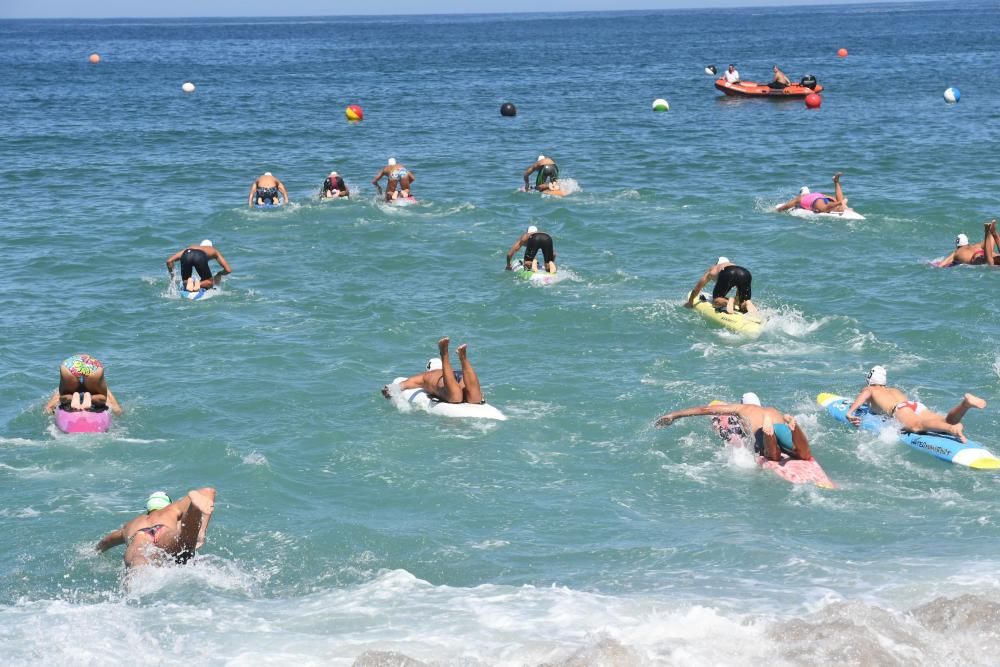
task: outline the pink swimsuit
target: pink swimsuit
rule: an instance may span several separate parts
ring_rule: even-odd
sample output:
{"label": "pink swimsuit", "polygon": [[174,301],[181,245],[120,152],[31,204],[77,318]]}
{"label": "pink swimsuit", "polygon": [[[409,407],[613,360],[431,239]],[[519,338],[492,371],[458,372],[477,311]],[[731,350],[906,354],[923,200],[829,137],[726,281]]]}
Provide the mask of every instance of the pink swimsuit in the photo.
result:
{"label": "pink swimsuit", "polygon": [[799,203],[799,207],[810,211],[814,210],[814,202],[820,199],[826,199],[828,202],[832,200],[826,195],[822,193],[810,193],[801,197]]}

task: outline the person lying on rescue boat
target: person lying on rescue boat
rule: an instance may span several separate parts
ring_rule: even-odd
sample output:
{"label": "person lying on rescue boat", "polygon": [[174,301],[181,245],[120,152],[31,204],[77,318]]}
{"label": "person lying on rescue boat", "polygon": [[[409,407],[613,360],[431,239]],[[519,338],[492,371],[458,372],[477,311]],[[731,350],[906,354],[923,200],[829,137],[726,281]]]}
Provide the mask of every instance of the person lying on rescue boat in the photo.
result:
{"label": "person lying on rescue boat", "polygon": [[848,207],[848,199],[844,197],[840,181],[843,172],[837,172],[833,177],[833,182],[835,186],[835,193],[834,198],[819,192],[814,193],[806,186],[801,187],[799,196],[776,207],[776,211],[780,212],[794,208],[799,208],[818,213],[837,213],[844,212]]}

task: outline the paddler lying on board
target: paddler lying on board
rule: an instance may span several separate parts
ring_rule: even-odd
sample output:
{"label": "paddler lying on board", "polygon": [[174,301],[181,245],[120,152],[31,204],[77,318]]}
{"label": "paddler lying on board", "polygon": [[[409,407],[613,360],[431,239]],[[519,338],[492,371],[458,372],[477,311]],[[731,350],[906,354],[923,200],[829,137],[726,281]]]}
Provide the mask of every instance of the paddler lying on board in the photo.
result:
{"label": "paddler lying on board", "polygon": [[782,451],[793,459],[812,460],[812,456],[806,436],[798,426],[793,416],[784,413],[772,407],[762,407],[759,397],[754,392],[748,392],[743,395],[740,404],[728,404],[720,403],[684,409],[668,413],[658,418],[654,424],[658,427],[668,426],[678,419],[691,416],[722,415],[734,415],[740,418],[743,432],[753,434],[755,452],[771,461],[780,461]]}
{"label": "paddler lying on board", "polygon": [[183,499],[171,503],[165,492],[156,492],[147,499],[147,512],[127,522],[120,528],[104,536],[96,546],[98,553],[125,543],[124,564],[128,567],[150,564],[160,564],[172,561],[179,564],[184,564],[194,557],[196,550],[204,545],[207,528],[214,509],[216,490],[210,487],[190,491]]}
{"label": "paddler lying on board", "polygon": [[989,222],[984,223],[984,239],[982,243],[970,244],[967,234],[962,233],[958,234],[955,241],[956,247],[955,251],[935,264],[940,267],[946,267],[956,265],[988,265],[993,266],[1000,265],[1000,236],[997,232],[995,218]]}
{"label": "paddler lying on board", "polygon": [[[758,312],[756,307],[751,300],[752,275],[748,269],[731,263],[727,257],[719,257],[716,264],[709,268],[698,282],[685,303],[685,307],[692,308],[701,291],[709,281],[715,281],[712,297],[713,307],[731,313],[738,311],[745,313],[754,313]],[[729,292],[735,288],[737,291],[735,297],[728,297]]]}
{"label": "paddler lying on board", "polygon": [[848,199],[844,197],[840,181],[843,172],[837,172],[833,177],[833,182],[835,186],[835,194],[833,198],[821,193],[812,193],[806,185],[802,187],[798,196],[776,207],[776,211],[781,212],[795,207],[818,213],[835,213],[844,212],[848,207]]}
{"label": "paddler lying on board", "polygon": [[335,171],[331,171],[324,181],[321,190],[321,198],[349,198],[350,194],[346,184],[341,176]]}
{"label": "paddler lying on board", "polygon": [[289,197],[285,185],[270,172],[265,172],[252,183],[249,193],[248,202],[249,207],[268,204],[273,205],[284,205],[289,203]]}
{"label": "paddler lying on board", "polygon": [[555,262],[556,254],[554,250],[551,236],[543,232],[539,232],[537,226],[531,225],[527,229],[511,247],[506,256],[506,265],[505,270],[512,271],[512,257],[522,245],[525,249],[522,265],[524,269],[534,272],[538,271],[537,253],[541,249],[545,269],[548,273],[555,274],[557,269]]}
{"label": "paddler lying on board", "polygon": [[381,196],[383,192],[380,183],[381,178],[385,177],[387,181],[385,196],[386,201],[393,201],[400,197],[407,198],[411,196],[410,187],[416,176],[403,165],[398,163],[394,157],[390,157],[385,165],[371,182]]}
{"label": "paddler lying on board", "polygon": [[537,160],[530,166],[525,171],[523,175],[525,192],[530,190],[529,179],[533,173],[537,172],[534,189],[543,192],[550,189],[555,190],[559,189],[558,179],[559,169],[554,160],[543,155],[539,155]]}
{"label": "paddler lying on board", "polygon": [[88,354],[78,354],[65,359],[60,368],[60,379],[59,386],[44,408],[47,413],[52,413],[59,404],[66,410],[74,411],[100,409],[107,405],[115,414],[122,414],[122,409],[105,381],[103,363]]}
{"label": "paddler lying on board", "polygon": [[917,433],[943,433],[953,436],[963,443],[967,440],[963,433],[963,426],[960,422],[970,408],[982,409],[986,407],[986,401],[969,393],[964,394],[963,400],[945,416],[931,411],[920,401],[912,401],[899,389],[886,386],[887,374],[885,367],[876,364],[869,372],[867,378],[868,385],[860,392],[846,414],[848,420],[855,426],[859,426],[862,420],[854,413],[862,404],[869,403],[873,413],[884,414],[896,419],[906,431]]}
{"label": "paddler lying on board", "polygon": [[[428,394],[443,402],[456,404],[460,403],[485,404],[478,378],[467,357],[467,344],[460,345],[456,350],[461,366],[461,371],[454,371],[450,363],[449,352],[450,338],[444,337],[438,341],[439,358],[433,358],[428,361],[425,372],[410,377],[399,384],[400,390],[421,388]],[[384,385],[381,393],[387,399],[391,398],[390,385]]]}
{"label": "paddler lying on board", "polygon": [[[179,260],[181,264],[181,276],[185,291],[196,292],[200,289],[211,289],[221,283],[223,276],[232,273],[231,267],[221,253],[215,248],[211,240],[205,239],[198,245],[192,245],[174,254],[165,261],[172,282],[174,278],[174,263]],[[213,276],[208,263],[210,259],[215,259],[223,268]],[[193,276],[193,271],[198,272],[198,281]]]}

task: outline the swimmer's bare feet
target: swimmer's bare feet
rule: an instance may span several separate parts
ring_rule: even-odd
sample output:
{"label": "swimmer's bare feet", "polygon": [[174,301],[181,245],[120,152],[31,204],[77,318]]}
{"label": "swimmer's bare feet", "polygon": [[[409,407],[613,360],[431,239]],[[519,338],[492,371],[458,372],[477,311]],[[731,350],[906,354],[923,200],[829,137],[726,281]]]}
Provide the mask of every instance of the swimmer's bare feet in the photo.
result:
{"label": "swimmer's bare feet", "polygon": [[193,490],[188,493],[192,505],[199,509],[206,516],[211,515],[214,510],[214,498],[210,498],[209,496],[198,491]]}
{"label": "swimmer's bare feet", "polygon": [[987,404],[985,400],[973,395],[969,393],[965,393],[963,397],[963,402],[966,406],[975,408],[980,409],[984,409]]}
{"label": "swimmer's bare feet", "polygon": [[457,349],[457,355],[459,359],[464,361],[466,358],[468,344],[461,344]]}
{"label": "swimmer's bare feet", "polygon": [[450,339],[449,337],[442,337],[438,342],[439,355],[443,358],[447,356],[449,351]]}
{"label": "swimmer's bare feet", "polygon": [[74,392],[71,399],[70,406],[71,410],[80,410],[82,402],[82,393],[78,392]]}
{"label": "swimmer's bare feet", "polygon": [[832,179],[835,184],[839,182],[840,178],[843,174],[843,172],[837,172],[833,175],[833,179]]}
{"label": "swimmer's bare feet", "polygon": [[92,395],[88,392],[83,393],[83,400],[81,401],[80,408],[84,410],[90,410],[92,407]]}
{"label": "swimmer's bare feet", "polygon": [[186,282],[185,290],[191,292],[196,292],[198,287],[192,275]]}

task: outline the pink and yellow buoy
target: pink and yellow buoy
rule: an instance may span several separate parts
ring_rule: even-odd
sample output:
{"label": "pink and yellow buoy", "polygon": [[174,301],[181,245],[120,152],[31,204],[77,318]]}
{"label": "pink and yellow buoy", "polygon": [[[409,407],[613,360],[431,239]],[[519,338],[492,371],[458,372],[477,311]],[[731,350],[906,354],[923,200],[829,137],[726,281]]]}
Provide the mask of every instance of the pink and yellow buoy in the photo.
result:
{"label": "pink and yellow buoy", "polygon": [[345,110],[345,116],[347,120],[353,123],[363,121],[364,115],[362,108],[357,105],[348,105]]}

